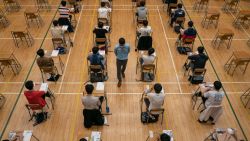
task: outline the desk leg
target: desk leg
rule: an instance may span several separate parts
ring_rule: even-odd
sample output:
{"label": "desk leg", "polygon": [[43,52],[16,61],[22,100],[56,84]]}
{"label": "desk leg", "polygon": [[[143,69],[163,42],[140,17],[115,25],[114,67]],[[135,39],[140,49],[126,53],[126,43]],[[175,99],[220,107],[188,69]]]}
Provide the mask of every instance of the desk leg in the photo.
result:
{"label": "desk leg", "polygon": [[191,98],[193,104],[194,101],[194,103],[192,109],[194,110],[195,107],[197,102],[197,96],[195,95],[200,89],[200,87],[198,87],[194,93]]}
{"label": "desk leg", "polygon": [[35,140],[40,141],[36,136],[32,134],[32,138],[33,136]]}

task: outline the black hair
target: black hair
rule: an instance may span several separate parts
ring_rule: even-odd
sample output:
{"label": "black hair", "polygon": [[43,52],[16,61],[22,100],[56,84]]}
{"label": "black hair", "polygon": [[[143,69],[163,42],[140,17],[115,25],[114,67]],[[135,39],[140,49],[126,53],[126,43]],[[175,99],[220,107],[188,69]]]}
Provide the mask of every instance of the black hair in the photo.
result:
{"label": "black hair", "polygon": [[43,57],[45,54],[43,49],[39,49],[37,52],[37,55],[41,57]]}
{"label": "black hair", "polygon": [[29,80],[25,82],[25,86],[28,90],[32,90],[34,86],[33,81]]}
{"label": "black hair", "polygon": [[189,21],[188,24],[189,27],[193,27],[193,23],[194,25],[193,21]]}
{"label": "black hair", "polygon": [[88,141],[84,138],[82,138],[78,141]]}
{"label": "black hair", "polygon": [[98,22],[98,27],[101,28],[102,28],[104,24],[102,23],[104,22]]}
{"label": "black hair", "polygon": [[180,3],[178,3],[177,7],[180,8],[182,8],[182,4]]}
{"label": "black hair", "polygon": [[197,49],[199,54],[203,53],[204,51],[204,47],[203,46],[199,46]]}
{"label": "black hair", "polygon": [[163,132],[160,136],[160,141],[170,141],[171,139],[171,138],[168,134],[164,133]]}
{"label": "black hair", "polygon": [[126,44],[125,43],[125,39],[124,38],[120,38],[119,40],[119,44],[122,45]]}
{"label": "black hair", "polygon": [[144,26],[148,26],[148,21],[147,20],[143,20],[143,24]]}
{"label": "black hair", "polygon": [[101,7],[105,7],[106,3],[105,2],[101,2]]}
{"label": "black hair", "polygon": [[53,23],[54,26],[57,26],[59,24],[58,20],[54,20]]}
{"label": "black hair", "polygon": [[66,6],[66,1],[62,0],[64,1],[61,1],[61,5],[64,6]]}
{"label": "black hair", "polygon": [[160,93],[162,90],[162,85],[159,83],[157,83],[154,85],[154,89],[156,93]]}
{"label": "black hair", "polygon": [[91,84],[87,84],[86,86],[85,84],[85,89],[87,93],[88,94],[92,94],[93,90],[94,90],[94,86]]}
{"label": "black hair", "polygon": [[144,7],[145,5],[145,1],[143,0],[140,1],[140,6]]}
{"label": "black hair", "polygon": [[97,47],[93,47],[92,50],[93,54],[97,54],[99,50],[99,48]]}
{"label": "black hair", "polygon": [[217,91],[218,90],[222,87],[222,83],[219,81],[215,81],[214,83],[214,87]]}
{"label": "black hair", "polygon": [[148,55],[152,55],[155,51],[155,49],[153,48],[149,48],[148,51]]}

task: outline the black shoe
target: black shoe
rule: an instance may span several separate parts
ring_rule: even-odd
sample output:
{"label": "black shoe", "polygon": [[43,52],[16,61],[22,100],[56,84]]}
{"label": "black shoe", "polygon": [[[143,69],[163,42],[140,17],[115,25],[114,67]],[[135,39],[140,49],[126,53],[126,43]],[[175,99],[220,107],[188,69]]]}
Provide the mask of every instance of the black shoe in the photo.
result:
{"label": "black shoe", "polygon": [[122,77],[125,78],[125,73],[122,73]]}
{"label": "black shoe", "polygon": [[61,75],[57,74],[55,77],[55,81],[57,81],[59,79]]}
{"label": "black shoe", "polygon": [[47,81],[55,81],[55,78],[51,76],[48,80],[47,78]]}

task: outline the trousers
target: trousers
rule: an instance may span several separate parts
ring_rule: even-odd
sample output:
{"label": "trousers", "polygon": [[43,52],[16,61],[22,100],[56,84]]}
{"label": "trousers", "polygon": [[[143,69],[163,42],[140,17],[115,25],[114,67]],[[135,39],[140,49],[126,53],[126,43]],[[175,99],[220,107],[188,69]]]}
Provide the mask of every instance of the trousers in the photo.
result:
{"label": "trousers", "polygon": [[116,62],[117,70],[117,77],[119,81],[122,81],[121,75],[124,74],[124,73],[126,69],[127,61],[129,60],[125,59],[127,60],[118,60],[117,58]]}

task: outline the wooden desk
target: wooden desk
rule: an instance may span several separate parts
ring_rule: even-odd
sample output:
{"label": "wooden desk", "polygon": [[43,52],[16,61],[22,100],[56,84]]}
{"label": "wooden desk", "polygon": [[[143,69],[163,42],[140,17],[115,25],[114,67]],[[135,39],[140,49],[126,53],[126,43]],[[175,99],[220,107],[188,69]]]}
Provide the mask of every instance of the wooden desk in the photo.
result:
{"label": "wooden desk", "polygon": [[224,66],[225,71],[229,74],[232,75],[233,75],[237,67],[242,66],[244,67],[242,69],[240,68],[241,69],[243,74],[244,74],[247,68],[250,61],[250,54],[248,52],[242,51],[234,51],[233,53]]}
{"label": "wooden desk", "polygon": [[205,141],[207,140],[222,141],[238,141],[237,133],[236,129],[230,128],[217,128],[213,130],[207,138],[205,138]]}
{"label": "wooden desk", "polygon": [[229,49],[231,45],[231,44],[234,34],[232,30],[227,28],[220,28],[216,34],[213,40],[212,39],[212,44],[215,48],[217,45],[217,49],[219,47],[222,42],[227,41],[228,41],[226,44],[227,48]]}
{"label": "wooden desk", "polygon": [[207,29],[209,25],[213,23],[214,23],[216,28],[217,28],[219,20],[220,14],[221,13],[217,10],[216,10],[212,9],[214,10],[209,10],[206,12],[204,17],[201,23],[204,28],[206,26]]}
{"label": "wooden desk", "polygon": [[7,67],[5,66],[11,67],[12,70],[15,75],[16,75],[21,71],[22,67],[18,60],[17,59],[14,55],[13,53],[0,53],[0,74],[2,74],[4,76],[3,72],[5,67]]}

